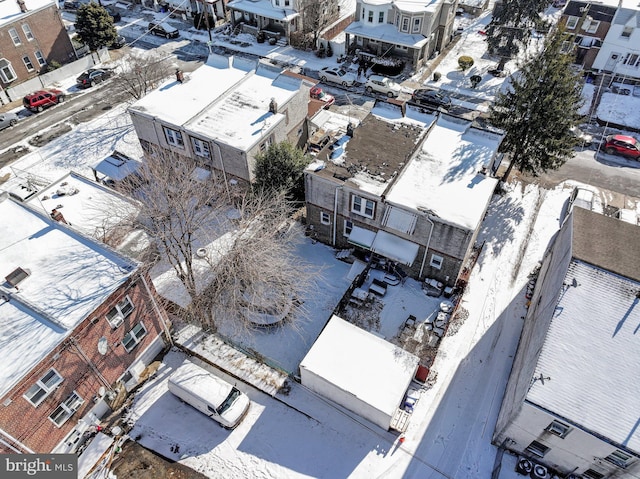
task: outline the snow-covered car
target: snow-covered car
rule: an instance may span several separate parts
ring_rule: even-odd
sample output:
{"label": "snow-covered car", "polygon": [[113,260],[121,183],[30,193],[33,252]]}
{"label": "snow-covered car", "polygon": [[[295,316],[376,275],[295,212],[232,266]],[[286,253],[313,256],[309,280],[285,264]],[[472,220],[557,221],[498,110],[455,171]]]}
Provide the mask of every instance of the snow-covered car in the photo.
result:
{"label": "snow-covered car", "polygon": [[311,88],[310,93],[310,97],[317,100],[322,101],[325,109],[329,108],[331,105],[335,103],[335,98],[331,95],[325,92],[324,92],[322,88],[316,86],[316,87]]}
{"label": "snow-covered car", "polygon": [[341,85],[346,87],[351,86],[355,84],[357,80],[356,76],[352,73],[347,71],[342,68],[338,67],[333,68],[329,67],[324,67],[319,71],[320,80],[324,82],[330,81]]}
{"label": "snow-covered car", "polygon": [[0,130],[3,130],[10,127],[14,126],[18,121],[18,117],[15,113],[11,112],[8,112],[4,113],[0,113]]}
{"label": "snow-covered car", "polygon": [[402,90],[402,86],[387,77],[379,75],[371,75],[365,84],[365,89],[370,95],[374,92],[385,95],[391,98],[393,97],[397,97]]}
{"label": "snow-covered car", "polygon": [[164,37],[168,39],[171,38],[179,38],[179,30],[166,23],[158,23],[150,22],[148,25],[147,31],[155,35]]}
{"label": "snow-covered car", "polygon": [[571,134],[576,137],[579,141],[580,146],[589,147],[593,144],[593,136],[583,131],[577,127],[571,127],[570,130]]}

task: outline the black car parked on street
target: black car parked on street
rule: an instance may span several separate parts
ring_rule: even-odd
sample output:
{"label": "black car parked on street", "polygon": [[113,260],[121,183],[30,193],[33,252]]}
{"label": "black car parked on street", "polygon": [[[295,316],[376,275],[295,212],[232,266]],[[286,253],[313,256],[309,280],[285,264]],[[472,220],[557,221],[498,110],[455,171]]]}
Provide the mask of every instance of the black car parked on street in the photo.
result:
{"label": "black car parked on street", "polygon": [[434,108],[440,108],[447,110],[453,105],[450,98],[436,90],[426,89],[416,89],[412,94],[411,101],[409,102],[422,106]]}

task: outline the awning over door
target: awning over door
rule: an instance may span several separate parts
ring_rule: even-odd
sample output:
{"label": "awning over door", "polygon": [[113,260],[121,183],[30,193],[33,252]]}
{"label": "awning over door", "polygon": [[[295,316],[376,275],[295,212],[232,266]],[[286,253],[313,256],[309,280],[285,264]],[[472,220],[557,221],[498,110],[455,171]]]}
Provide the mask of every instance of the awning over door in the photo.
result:
{"label": "awning over door", "polygon": [[353,226],[350,234],[348,238],[348,242],[366,249],[370,249],[376,237],[376,232],[365,229],[357,226]]}
{"label": "awning over door", "polygon": [[377,232],[370,250],[387,258],[410,267],[415,260],[419,249],[419,245],[381,230]]}

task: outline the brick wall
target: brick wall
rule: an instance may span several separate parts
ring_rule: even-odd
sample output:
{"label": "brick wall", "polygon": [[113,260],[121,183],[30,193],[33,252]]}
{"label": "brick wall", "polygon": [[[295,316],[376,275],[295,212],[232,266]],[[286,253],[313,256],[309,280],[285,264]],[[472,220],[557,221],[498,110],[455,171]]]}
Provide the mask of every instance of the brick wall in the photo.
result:
{"label": "brick wall", "polygon": [[[141,280],[130,279],[75,329],[71,335],[42,361],[6,395],[0,399],[0,428],[29,448],[40,453],[50,452],[73,428],[77,421],[94,406],[93,398],[102,386],[114,384],[125,372],[148,345],[164,332],[162,322]],[[22,395],[48,372],[52,367],[64,378],[59,386],[36,407]],[[48,417],[70,394],[75,390],[85,403],[59,428]],[[136,308],[117,328],[112,328],[104,315],[127,295]],[[128,353],[122,344],[122,340],[132,327],[142,321],[147,331],[146,336]],[[105,355],[99,354],[97,346],[101,337],[107,338],[108,350]],[[149,277],[146,283],[152,288]]]}

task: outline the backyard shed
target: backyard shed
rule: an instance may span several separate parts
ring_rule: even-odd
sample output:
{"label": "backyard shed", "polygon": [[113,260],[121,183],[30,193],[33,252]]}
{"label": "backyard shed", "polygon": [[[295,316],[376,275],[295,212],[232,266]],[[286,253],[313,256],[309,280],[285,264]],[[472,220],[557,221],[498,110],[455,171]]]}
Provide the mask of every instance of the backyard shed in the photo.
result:
{"label": "backyard shed", "polygon": [[302,384],[319,394],[356,413],[386,430],[390,428],[391,421],[402,401],[409,385],[415,374],[418,366],[418,357],[334,315],[330,320],[310,350],[300,364],[300,371]]}

